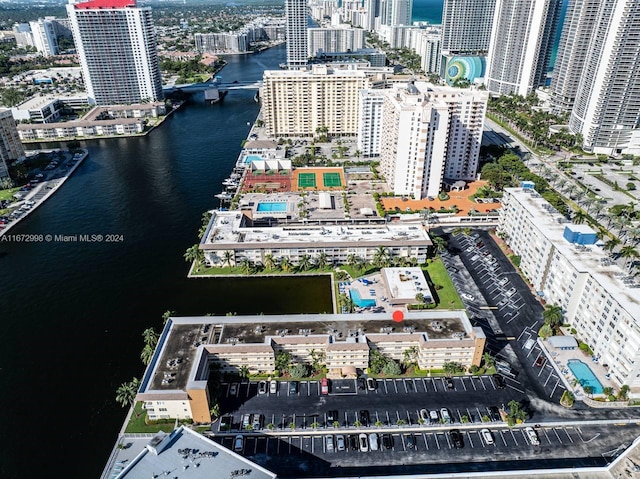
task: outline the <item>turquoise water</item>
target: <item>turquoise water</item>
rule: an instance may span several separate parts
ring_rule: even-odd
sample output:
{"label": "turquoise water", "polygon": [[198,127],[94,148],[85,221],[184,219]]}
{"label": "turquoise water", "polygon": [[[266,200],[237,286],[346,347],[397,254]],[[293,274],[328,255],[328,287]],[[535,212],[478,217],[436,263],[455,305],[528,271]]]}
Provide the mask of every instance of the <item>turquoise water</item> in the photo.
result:
{"label": "turquoise water", "polygon": [[581,386],[592,386],[594,394],[601,394],[603,391],[603,387],[588,365],[579,360],[567,360],[567,365],[573,374],[578,380]]}
{"label": "turquoise water", "polygon": [[257,212],[285,212],[287,208],[287,202],[270,202],[268,203],[258,203],[257,208]]}
{"label": "turquoise water", "polygon": [[356,290],[351,289],[350,292],[351,299],[356,306],[364,308],[365,307],[375,306],[376,304],[376,300],[374,299],[362,299],[359,294],[357,290]]}
{"label": "turquoise water", "polygon": [[412,21],[424,21],[433,24],[440,24],[442,20],[443,0],[413,0]]}
{"label": "turquoise water", "polygon": [[247,164],[253,161],[259,161],[263,159],[263,158],[257,155],[247,155],[245,158],[245,163],[247,163]]}

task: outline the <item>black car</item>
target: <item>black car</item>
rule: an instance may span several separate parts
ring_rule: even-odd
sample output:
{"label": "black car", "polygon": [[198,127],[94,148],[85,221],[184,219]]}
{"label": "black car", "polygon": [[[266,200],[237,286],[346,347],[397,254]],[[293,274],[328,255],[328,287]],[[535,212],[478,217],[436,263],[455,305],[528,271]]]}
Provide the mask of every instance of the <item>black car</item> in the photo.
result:
{"label": "black car", "polygon": [[497,388],[502,389],[506,388],[505,387],[505,383],[504,378],[500,375],[494,375],[493,378],[495,382]]}
{"label": "black car", "polygon": [[339,414],[337,410],[331,410],[327,412],[327,421],[330,422],[339,421]]}
{"label": "black car", "polygon": [[410,434],[406,436],[406,445],[407,449],[413,449],[416,447],[416,443],[415,438],[412,434]]}
{"label": "black car", "polygon": [[464,447],[463,438],[461,433],[457,430],[451,430],[450,433],[451,438],[454,448],[459,449]]}
{"label": "black car", "polygon": [[349,446],[351,450],[358,450],[358,439],[356,435],[349,435],[348,442],[349,440]]}
{"label": "black car", "polygon": [[502,421],[502,418],[499,411],[499,408],[495,406],[491,406],[488,408],[490,417],[492,420],[497,422]]}
{"label": "black car", "polygon": [[383,434],[382,437],[382,444],[385,449],[391,449],[393,446],[393,437],[389,434]]}
{"label": "black car", "polygon": [[370,418],[369,413],[367,410],[360,410],[359,413],[359,420],[362,426],[366,427],[368,426],[370,422]]}
{"label": "black car", "polygon": [[365,378],[361,377],[357,379],[358,390],[365,390],[366,386],[366,383]]}
{"label": "black car", "polygon": [[454,383],[451,377],[446,377],[445,379],[446,385],[448,389],[454,389]]}

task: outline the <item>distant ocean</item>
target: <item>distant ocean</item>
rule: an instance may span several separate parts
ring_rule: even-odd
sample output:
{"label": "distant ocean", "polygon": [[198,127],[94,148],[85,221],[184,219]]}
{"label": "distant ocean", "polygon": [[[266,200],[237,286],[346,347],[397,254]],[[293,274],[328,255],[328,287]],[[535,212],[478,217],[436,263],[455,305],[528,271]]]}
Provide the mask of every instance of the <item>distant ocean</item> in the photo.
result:
{"label": "distant ocean", "polygon": [[[443,0],[414,0],[413,5],[412,20],[413,22],[424,21],[434,24],[441,24],[442,20]],[[553,67],[557,53],[558,45],[560,38],[560,34],[566,11],[567,4],[567,0],[563,0],[563,2],[558,29],[552,50],[550,65],[550,70]]]}
{"label": "distant ocean", "polygon": [[413,22],[420,21],[425,21],[434,24],[440,24],[442,20],[443,0],[414,0],[413,5],[412,20]]}

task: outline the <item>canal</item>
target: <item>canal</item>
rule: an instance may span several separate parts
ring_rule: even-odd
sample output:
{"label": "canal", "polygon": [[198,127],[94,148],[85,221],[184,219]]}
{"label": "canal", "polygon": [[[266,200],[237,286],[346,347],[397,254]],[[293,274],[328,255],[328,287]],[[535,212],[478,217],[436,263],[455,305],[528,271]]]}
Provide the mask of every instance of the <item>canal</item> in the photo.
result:
{"label": "canal", "polygon": [[[325,277],[269,279],[259,278],[189,280],[183,254],[197,239],[202,213],[219,205],[213,195],[222,191],[221,182],[231,170],[260,105],[253,101],[254,91],[231,91],[220,105],[188,104],[146,137],[102,140],[83,143],[90,156],[58,192],[11,232],[62,235],[117,235],[114,242],[84,243],[59,241],[22,243],[0,242],[0,317],[3,343],[0,349],[0,400],[4,432],[0,437],[0,477],[99,477],[127,411],[114,401],[116,388],[123,382],[142,375],[144,368],[139,358],[143,346],[142,331],[148,327],[162,328],[162,312],[173,309],[179,315],[331,312],[329,280]],[[220,74],[224,82],[260,80],[265,69],[277,69],[285,56],[284,44],[260,54],[232,57]]]}

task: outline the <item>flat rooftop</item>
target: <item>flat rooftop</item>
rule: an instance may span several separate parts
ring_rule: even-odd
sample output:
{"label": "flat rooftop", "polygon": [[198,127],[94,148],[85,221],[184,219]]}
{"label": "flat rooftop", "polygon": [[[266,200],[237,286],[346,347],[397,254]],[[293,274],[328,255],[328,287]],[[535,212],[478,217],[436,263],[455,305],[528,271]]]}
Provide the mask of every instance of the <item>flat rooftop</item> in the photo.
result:
{"label": "flat rooftop", "polygon": [[534,191],[527,191],[520,188],[510,188],[505,189],[518,200],[535,219],[536,226],[545,236],[579,272],[589,274],[605,289],[611,294],[630,315],[637,317],[640,311],[640,288],[631,288],[622,281],[629,275],[616,264],[611,262],[609,255],[602,247],[595,245],[586,246],[569,243],[563,236],[565,228],[569,224],[573,230],[577,225],[567,222],[565,217],[552,208],[547,201]]}
{"label": "flat rooftop", "polygon": [[[232,247],[237,247],[239,243],[256,247],[265,247],[268,243],[280,247],[290,244],[296,245],[314,243],[321,243],[325,246],[343,246],[355,243],[367,243],[379,246],[387,244],[413,244],[417,243],[427,246],[432,244],[427,232],[420,223],[364,223],[343,225],[327,223],[321,224],[309,224],[296,221],[298,207],[294,200],[289,198],[289,194],[284,194],[281,199],[272,200],[271,203],[285,203],[286,210],[291,219],[274,226],[248,226],[247,217],[240,211],[213,211],[209,225],[200,245],[201,249],[226,249]],[[275,212],[274,217],[278,216]]]}
{"label": "flat rooftop", "polygon": [[391,268],[382,268],[381,273],[387,286],[390,297],[397,300],[414,301],[417,294],[422,293],[426,299],[432,297],[427,281],[421,268],[417,267],[395,267]]}
{"label": "flat rooftop", "polygon": [[417,336],[423,333],[430,341],[472,338],[473,329],[464,310],[440,311],[430,310],[404,313],[404,321],[394,322],[391,313],[369,313],[349,315],[339,314],[324,314],[229,316],[176,317],[169,320],[160,338],[157,351],[143,379],[142,392],[161,391],[176,399],[187,396],[184,392],[194,365],[197,360],[200,346],[236,344],[268,344],[270,338],[283,341],[300,342],[314,341],[327,342],[338,343],[369,335],[413,334]]}
{"label": "flat rooftop", "polygon": [[[171,471],[170,477],[178,477],[182,479],[205,479],[234,477],[234,471],[251,469],[250,475],[241,477],[249,477],[253,479],[274,479],[276,475],[240,455],[197,433],[182,427],[163,438],[157,436],[147,442],[136,457],[129,461],[124,462],[114,461],[112,470],[114,474],[110,476],[119,479],[148,479],[154,477],[165,476],[164,471]],[[116,475],[117,470],[122,471]]]}

